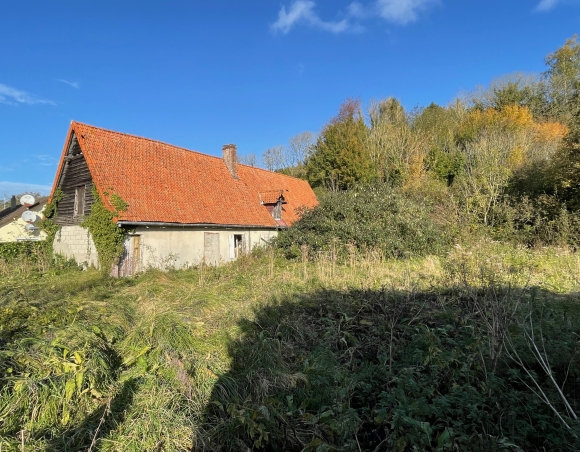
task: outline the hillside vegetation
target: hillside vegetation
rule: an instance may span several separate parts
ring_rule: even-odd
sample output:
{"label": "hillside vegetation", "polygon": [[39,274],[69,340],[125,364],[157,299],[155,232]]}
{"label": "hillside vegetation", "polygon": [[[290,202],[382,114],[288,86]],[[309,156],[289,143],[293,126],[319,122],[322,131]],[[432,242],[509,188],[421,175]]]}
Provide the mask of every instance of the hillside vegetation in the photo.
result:
{"label": "hillside vegetation", "polygon": [[[446,107],[432,105],[408,113],[395,98],[373,103],[365,117],[358,101],[348,99],[315,139],[305,132],[291,141],[292,158],[284,161],[282,148],[267,150],[268,167],[310,180],[321,202],[272,243],[225,266],[146,271],[132,278],[116,279],[53,255],[42,245],[6,245],[0,247],[0,451],[515,451],[580,450],[580,258],[577,251],[580,237],[580,46],[574,37],[546,58],[547,70],[541,77],[511,76]],[[118,229],[105,211],[103,234]],[[48,218],[43,224],[53,235],[57,228]]]}

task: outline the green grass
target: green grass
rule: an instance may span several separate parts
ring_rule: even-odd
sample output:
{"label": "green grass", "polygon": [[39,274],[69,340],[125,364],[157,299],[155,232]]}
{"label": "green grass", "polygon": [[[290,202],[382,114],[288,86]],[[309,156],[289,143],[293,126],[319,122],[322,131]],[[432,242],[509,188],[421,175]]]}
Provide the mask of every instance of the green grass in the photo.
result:
{"label": "green grass", "polygon": [[[0,450],[48,451],[99,450],[116,451],[263,450],[414,450],[494,450],[535,450],[557,447],[566,451],[578,446],[572,432],[580,433],[524,342],[520,319],[531,313],[558,381],[575,408],[579,399],[575,389],[580,380],[576,341],[580,331],[580,318],[577,314],[580,256],[563,249],[520,249],[492,242],[482,242],[468,248],[455,247],[444,257],[431,256],[401,260],[385,259],[376,252],[356,253],[334,262],[332,256],[314,256],[306,261],[289,261],[265,251],[223,267],[164,272],[150,271],[134,278],[115,279],[65,263],[46,268],[30,262],[0,264]],[[519,301],[515,316],[505,318],[514,347],[573,429],[565,429],[548,406],[525,387],[532,382],[504,351],[495,362],[486,319],[502,319],[497,309],[513,307]]]}

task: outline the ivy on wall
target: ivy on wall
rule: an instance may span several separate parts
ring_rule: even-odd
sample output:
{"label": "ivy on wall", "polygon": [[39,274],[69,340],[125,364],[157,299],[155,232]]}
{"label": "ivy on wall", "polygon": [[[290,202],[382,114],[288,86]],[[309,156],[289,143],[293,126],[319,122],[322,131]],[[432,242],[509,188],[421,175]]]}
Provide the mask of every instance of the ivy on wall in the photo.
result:
{"label": "ivy on wall", "polygon": [[[110,196],[110,201],[115,210],[111,211],[105,207],[98,192],[93,185],[92,192],[95,200],[90,213],[80,225],[88,230],[92,237],[98,254],[99,266],[103,271],[108,272],[113,264],[116,264],[124,251],[124,242],[128,231],[118,226],[114,220],[122,212],[126,211],[128,205],[118,194],[114,193]],[[108,196],[107,191],[103,195]]]}
{"label": "ivy on wall", "polygon": [[54,222],[53,218],[56,212],[57,205],[65,196],[63,192],[60,188],[57,188],[49,202],[45,205],[43,212],[44,218],[39,223],[39,228],[47,234],[45,241],[46,246],[51,252],[54,238],[60,227]]}

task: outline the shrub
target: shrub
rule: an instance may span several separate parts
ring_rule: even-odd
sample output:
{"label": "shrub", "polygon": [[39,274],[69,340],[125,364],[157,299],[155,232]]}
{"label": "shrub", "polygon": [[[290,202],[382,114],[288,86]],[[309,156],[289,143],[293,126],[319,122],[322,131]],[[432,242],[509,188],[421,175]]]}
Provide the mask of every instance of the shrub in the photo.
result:
{"label": "shrub", "polygon": [[299,255],[300,246],[306,245],[313,251],[321,251],[337,239],[342,245],[353,244],[361,250],[377,248],[385,255],[391,257],[399,257],[440,253],[451,244],[452,234],[434,221],[430,215],[432,210],[428,205],[411,199],[399,191],[383,186],[362,186],[348,191],[328,193],[321,197],[319,206],[304,213],[302,218],[286,231],[281,232],[277,240],[277,245],[286,251],[287,257],[295,257]]}
{"label": "shrub", "polygon": [[44,253],[47,247],[44,241],[23,241],[19,242],[8,242],[0,243],[0,258],[1,258],[7,261],[11,261],[18,258],[25,257],[35,259],[42,253]]}

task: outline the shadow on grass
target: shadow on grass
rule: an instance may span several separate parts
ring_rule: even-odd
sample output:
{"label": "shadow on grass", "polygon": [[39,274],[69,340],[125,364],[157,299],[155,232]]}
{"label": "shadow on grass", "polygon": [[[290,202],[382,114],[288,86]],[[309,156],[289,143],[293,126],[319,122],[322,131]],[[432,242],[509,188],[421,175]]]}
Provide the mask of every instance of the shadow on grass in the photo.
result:
{"label": "shadow on grass", "polygon": [[[526,342],[524,326],[540,341],[557,381],[574,410],[580,409],[580,365],[577,358],[577,339],[580,335],[580,315],[577,301],[534,290],[495,286],[482,289],[456,288],[441,292],[408,292],[393,290],[322,290],[282,300],[256,311],[254,321],[242,320],[243,338],[232,343],[229,350],[233,361],[231,371],[221,376],[215,386],[197,440],[196,450],[244,451],[249,450],[321,451],[452,450],[479,451],[508,450],[580,450],[578,427]],[[566,429],[547,404],[531,392],[535,388],[530,375],[535,378],[554,406],[572,428]],[[509,358],[516,350],[523,361],[521,366]]]}
{"label": "shadow on grass", "polygon": [[104,403],[84,419],[82,423],[75,427],[64,431],[60,436],[53,439],[49,442],[46,452],[63,451],[87,451],[91,446],[94,440],[93,450],[98,451],[99,438],[104,438],[119,425],[123,423],[127,412],[133,402],[134,396],[138,389],[141,383],[139,379],[135,378],[131,378],[124,382],[121,389],[114,398],[111,399],[110,403]]}

